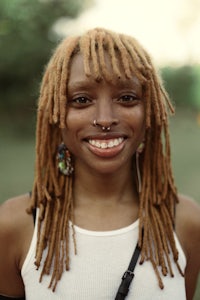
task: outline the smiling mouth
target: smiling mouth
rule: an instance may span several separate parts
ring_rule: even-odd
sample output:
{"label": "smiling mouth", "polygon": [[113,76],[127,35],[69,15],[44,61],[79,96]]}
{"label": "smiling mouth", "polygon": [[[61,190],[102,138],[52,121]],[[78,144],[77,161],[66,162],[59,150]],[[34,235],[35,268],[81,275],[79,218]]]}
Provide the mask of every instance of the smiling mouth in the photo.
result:
{"label": "smiling mouth", "polygon": [[108,140],[90,139],[88,140],[89,144],[97,148],[101,149],[105,149],[109,148],[110,149],[118,146],[123,143],[124,139],[123,137],[118,137],[120,138],[106,139]]}

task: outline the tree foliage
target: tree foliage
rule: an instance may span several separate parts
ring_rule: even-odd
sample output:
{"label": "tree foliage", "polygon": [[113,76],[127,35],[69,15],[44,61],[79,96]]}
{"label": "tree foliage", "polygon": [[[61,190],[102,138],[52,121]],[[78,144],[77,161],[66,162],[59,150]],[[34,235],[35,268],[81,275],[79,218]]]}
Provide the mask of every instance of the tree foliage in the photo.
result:
{"label": "tree foliage", "polygon": [[75,18],[89,1],[83,0],[0,0],[0,51],[1,55],[0,68],[0,80],[1,84],[0,97],[0,109],[9,114],[15,110],[15,115],[19,115],[25,117],[32,113],[31,109],[35,107],[40,82],[44,66],[49,59],[52,50],[55,46],[58,38],[52,31],[52,26],[57,19],[64,17]]}
{"label": "tree foliage", "polygon": [[200,110],[200,68],[198,65],[194,66],[190,65],[185,65],[180,67],[166,67],[161,70],[163,79],[164,79],[165,86],[171,98],[175,104],[177,106],[185,108],[189,108],[197,110]]}
{"label": "tree foliage", "polygon": [[[0,66],[0,104],[1,118],[0,122],[2,123],[2,118],[12,118],[13,123],[17,124],[21,123],[21,128],[24,128],[24,124],[28,124],[35,114],[36,102],[38,97],[39,85],[41,80],[44,67],[51,55],[52,49],[54,49],[57,43],[59,38],[52,30],[52,25],[61,17],[75,18],[87,6],[92,4],[93,0],[0,0],[0,51],[1,55]],[[162,74],[164,78],[166,88],[176,105],[188,106],[200,109],[200,67],[184,66],[179,68],[166,68],[162,69]]]}

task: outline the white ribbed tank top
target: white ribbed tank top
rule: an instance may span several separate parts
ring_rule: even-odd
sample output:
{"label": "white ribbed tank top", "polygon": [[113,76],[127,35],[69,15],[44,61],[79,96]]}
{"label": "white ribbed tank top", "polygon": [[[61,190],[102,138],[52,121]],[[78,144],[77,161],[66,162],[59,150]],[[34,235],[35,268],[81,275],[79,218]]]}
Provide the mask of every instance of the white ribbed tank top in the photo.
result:
{"label": "white ribbed tank top", "polygon": [[[138,220],[129,226],[118,230],[98,232],[86,230],[75,226],[78,255],[74,255],[74,251],[73,242],[70,234],[70,270],[63,273],[61,280],[59,281],[55,293],[48,288],[51,276],[44,276],[40,284],[39,280],[41,269],[37,271],[34,264],[37,238],[37,218],[35,228],[29,251],[23,265],[21,272],[25,287],[26,300],[114,300],[116,293],[121,282],[121,278],[128,266],[137,242],[138,236],[139,224]],[[150,262],[146,262],[142,265],[137,264],[135,270],[135,276],[131,284],[129,292],[126,300],[170,300],[174,299],[179,300],[186,300],[184,279],[179,273],[174,263],[172,263],[173,271],[175,276],[173,279],[169,276],[163,277],[164,289],[160,290],[154,271]],[[186,260],[182,249],[175,235],[178,252],[179,250],[179,263],[183,271],[186,265]],[[70,232],[72,231],[70,224]]]}

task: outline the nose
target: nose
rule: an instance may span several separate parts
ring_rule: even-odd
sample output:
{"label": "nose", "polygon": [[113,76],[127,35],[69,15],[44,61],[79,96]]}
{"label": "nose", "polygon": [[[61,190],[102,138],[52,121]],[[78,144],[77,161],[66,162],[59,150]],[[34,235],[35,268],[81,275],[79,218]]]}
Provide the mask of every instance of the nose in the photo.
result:
{"label": "nose", "polygon": [[107,128],[113,125],[117,125],[119,122],[119,120],[116,114],[114,104],[111,99],[108,99],[104,98],[97,102],[96,107],[95,119],[98,125]]}

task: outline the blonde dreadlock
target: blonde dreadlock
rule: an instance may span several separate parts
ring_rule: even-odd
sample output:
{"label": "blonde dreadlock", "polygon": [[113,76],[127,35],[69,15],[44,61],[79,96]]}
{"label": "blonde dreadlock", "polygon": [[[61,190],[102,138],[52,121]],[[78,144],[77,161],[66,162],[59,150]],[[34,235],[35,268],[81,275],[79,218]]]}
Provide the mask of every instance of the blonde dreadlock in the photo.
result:
{"label": "blonde dreadlock", "polygon": [[[140,165],[142,169],[142,189],[140,195],[140,201],[139,218],[140,222],[139,233],[139,244],[141,248],[141,264],[146,260],[150,260],[157,276],[160,288],[163,288],[161,274],[165,275],[169,272],[173,276],[169,254],[172,253],[175,262],[181,274],[182,274],[178,264],[178,255],[173,234],[174,220],[174,208],[177,201],[177,194],[171,169],[168,124],[167,107],[173,112],[172,106],[149,56],[134,38],[122,34],[118,34],[101,28],[97,28],[88,32],[82,36],[65,39],[56,50],[47,67],[42,82],[38,108],[38,116],[36,136],[36,162],[35,177],[30,210],[36,207],[40,208],[38,235],[35,264],[39,269],[45,247],[47,251],[41,273],[41,281],[44,274],[51,274],[51,281],[49,286],[54,291],[59,280],[64,270],[69,270],[69,220],[73,218],[73,201],[72,197],[73,177],[65,177],[58,172],[56,161],[57,148],[61,141],[60,128],[65,128],[67,101],[67,86],[72,58],[79,52],[83,55],[85,72],[87,76],[91,76],[96,80],[104,79],[110,81],[115,74],[118,78],[124,76],[128,79],[135,75],[141,82],[144,88],[144,98],[146,105],[146,124],[145,149],[140,158]],[[113,73],[109,74],[105,61],[105,53],[109,56]],[[74,245],[76,253],[75,237]],[[158,270],[161,265],[161,272]]]}

